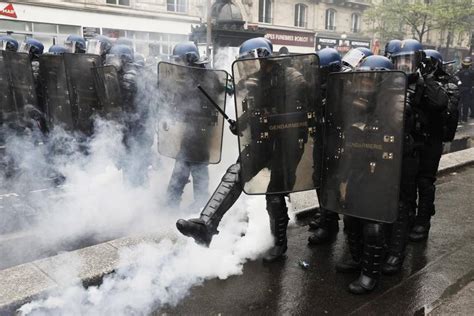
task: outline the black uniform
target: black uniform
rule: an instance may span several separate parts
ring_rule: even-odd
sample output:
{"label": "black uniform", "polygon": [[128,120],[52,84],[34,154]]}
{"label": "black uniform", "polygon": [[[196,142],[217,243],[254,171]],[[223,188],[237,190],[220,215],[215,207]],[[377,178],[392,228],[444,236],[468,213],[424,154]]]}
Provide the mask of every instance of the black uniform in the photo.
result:
{"label": "black uniform", "polygon": [[[453,94],[453,89],[450,89],[450,78],[447,74],[441,73],[435,73],[435,76],[426,83],[432,88],[428,92],[432,98],[426,97],[422,99],[422,107],[424,107],[425,120],[424,133],[424,141],[419,150],[419,155],[420,159],[418,171],[416,177],[416,182],[418,197],[418,210],[413,228],[409,236],[411,240],[416,241],[422,240],[427,238],[430,225],[430,217],[435,214],[435,186],[436,176],[443,149],[443,141],[448,141],[447,136],[448,122],[447,111],[451,110],[455,111],[457,107],[457,96]],[[454,119],[454,132],[456,127],[456,119]],[[454,133],[448,133],[451,134],[454,138]]]}
{"label": "black uniform", "polygon": [[463,121],[467,121],[469,112],[470,109],[470,117],[474,119],[474,99],[473,101],[474,96],[473,92],[474,82],[474,70],[470,68],[462,68],[457,74],[457,76],[461,82],[459,85],[460,101],[461,113],[462,111],[461,120]]}
{"label": "black uniform", "polygon": [[[291,187],[295,184],[296,176],[296,169],[303,152],[302,144],[298,142],[300,132],[307,133],[307,129],[293,129],[270,132],[275,134],[269,136],[269,140],[257,145],[253,144],[245,149],[251,152],[251,157],[259,157],[251,163],[252,167],[242,173],[240,161],[229,167],[221,182],[202,212],[199,219],[181,220],[177,222],[178,229],[185,235],[192,237],[198,242],[208,245],[211,241],[213,235],[218,233],[217,229],[220,221],[229,208],[233,205],[240,195],[244,185],[264,168],[271,169],[271,174],[268,191],[279,191],[278,184],[282,182]],[[308,89],[303,75],[293,68],[276,64],[271,64],[269,72],[262,71],[254,77],[260,84],[258,88],[264,90],[256,93],[255,104],[262,105],[261,111],[276,114],[300,111],[296,106],[307,107],[306,89]],[[284,194],[266,194],[266,200],[272,234],[275,238],[274,246],[264,258],[269,261],[279,258],[287,249],[286,231],[288,222],[287,208]],[[256,122],[239,118],[239,127],[244,129],[247,124],[251,125],[251,129],[258,126],[252,126]],[[289,105],[284,102],[288,99],[299,101]],[[240,158],[245,160],[247,155],[242,151]],[[287,109],[292,105],[295,109]],[[287,172],[283,172],[282,168],[286,168]],[[271,61],[261,61],[263,62],[274,63]],[[287,93],[294,94],[288,97]]]}
{"label": "black uniform", "polygon": [[[388,244],[388,254],[382,271],[387,274],[393,274],[399,272],[403,263],[410,225],[415,215],[417,192],[417,187],[420,192],[419,216],[427,210],[427,206],[421,206],[429,189],[427,183],[431,183],[434,197],[433,176],[427,175],[436,173],[442,149],[442,138],[436,130],[442,129],[440,119],[441,113],[447,108],[448,102],[447,94],[440,83],[435,81],[431,75],[428,79],[420,79],[408,87],[407,112],[412,115],[406,117],[405,129],[404,155],[402,165],[402,175],[400,189],[399,214],[397,220],[390,228],[390,240]],[[429,133],[432,129],[433,140],[430,140]]]}

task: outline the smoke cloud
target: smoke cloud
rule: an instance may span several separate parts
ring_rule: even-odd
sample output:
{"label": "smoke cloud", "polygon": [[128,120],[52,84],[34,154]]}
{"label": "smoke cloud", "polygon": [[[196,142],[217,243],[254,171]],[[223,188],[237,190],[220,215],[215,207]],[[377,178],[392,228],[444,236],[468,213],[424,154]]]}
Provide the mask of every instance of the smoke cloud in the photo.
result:
{"label": "smoke cloud", "polygon": [[[164,202],[168,183],[174,164],[174,160],[158,155],[156,141],[156,103],[159,99],[154,84],[140,82],[140,103],[150,115],[147,125],[147,133],[155,139],[152,146],[145,149],[139,144],[131,151],[123,145],[123,124],[98,118],[95,123],[95,136],[85,144],[74,142],[75,136],[58,129],[52,132],[49,146],[32,145],[31,139],[12,137],[8,142],[16,149],[10,153],[19,166],[20,176],[5,181],[8,192],[23,192],[36,211],[32,222],[24,223],[23,230],[31,232],[36,236],[33,243],[16,244],[15,258],[10,258],[0,263],[4,266],[33,259],[22,257],[26,253],[34,253],[36,248],[42,251],[34,254],[35,258],[123,236],[160,232],[164,238],[157,244],[145,243],[120,251],[120,269],[112,275],[106,276],[100,286],[85,288],[77,281],[76,270],[81,264],[78,258],[64,264],[65,269],[57,272],[63,280],[64,288],[58,293],[53,293],[47,298],[24,305],[19,311],[24,315],[123,315],[146,314],[166,306],[174,306],[189,293],[190,288],[212,278],[225,279],[231,275],[240,274],[245,261],[258,258],[272,243],[267,214],[265,210],[265,200],[262,196],[252,197],[243,195],[223,219],[217,235],[208,249],[198,246],[192,240],[177,233],[175,223],[177,219],[197,216],[200,210],[193,207],[192,185],[187,184],[180,209],[168,209]],[[238,158],[237,139],[225,127],[222,159],[219,165],[209,165],[210,181],[209,191],[213,192],[225,171]],[[229,70],[235,53],[235,48],[226,48],[216,56],[214,68]],[[65,182],[57,186],[43,179],[52,174],[64,174]],[[228,98],[226,111],[230,117],[235,117],[232,97]],[[142,182],[144,164],[146,168],[146,179]],[[36,187],[42,187],[40,192],[30,193]],[[55,148],[55,155],[51,157],[51,145]],[[47,198],[37,198],[38,194],[45,194]]]}

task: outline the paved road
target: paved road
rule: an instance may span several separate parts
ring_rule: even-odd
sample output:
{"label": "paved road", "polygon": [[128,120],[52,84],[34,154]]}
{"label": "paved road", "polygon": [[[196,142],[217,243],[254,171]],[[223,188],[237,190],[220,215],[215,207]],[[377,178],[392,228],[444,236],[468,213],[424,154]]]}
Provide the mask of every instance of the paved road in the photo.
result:
{"label": "paved road", "polygon": [[[295,226],[289,230],[289,248],[286,260],[265,266],[261,261],[246,263],[243,275],[232,277],[226,280],[212,280],[199,287],[194,288],[188,298],[175,307],[156,313],[181,314],[221,314],[259,315],[264,314],[311,315],[406,315],[421,314],[434,308],[433,304],[451,292],[458,284],[469,284],[465,278],[471,278],[474,272],[474,215],[472,207],[474,203],[474,167],[468,167],[455,174],[448,175],[439,180],[437,199],[437,212],[432,227],[429,242],[409,245],[403,273],[396,276],[382,278],[375,292],[366,296],[355,296],[348,293],[345,288],[357,275],[335,274],[334,264],[348,252],[342,229],[333,244],[311,248],[306,245],[308,234],[306,226]],[[306,270],[301,268],[297,262],[302,259],[310,263],[310,268]],[[466,313],[474,315],[474,310]]]}

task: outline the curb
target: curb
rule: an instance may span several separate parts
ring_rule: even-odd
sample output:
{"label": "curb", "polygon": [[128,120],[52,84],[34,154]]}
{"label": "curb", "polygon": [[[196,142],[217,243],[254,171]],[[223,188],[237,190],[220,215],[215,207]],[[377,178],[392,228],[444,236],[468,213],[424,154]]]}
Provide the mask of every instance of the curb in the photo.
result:
{"label": "curb", "polygon": [[[84,285],[100,284],[103,277],[117,269],[119,262],[119,249],[135,246],[143,242],[157,243],[163,238],[163,234],[140,237],[125,237],[78,250],[31,262],[0,271],[0,315],[13,314],[23,304],[32,300],[46,296],[51,290],[58,290],[63,286],[61,275],[58,275],[57,269],[80,257],[82,264],[79,268],[79,277]],[[474,148],[468,149],[444,155],[441,160],[438,174],[445,174],[463,167],[474,164]],[[317,205],[309,205],[308,200],[313,201],[316,194],[314,190],[289,195],[292,201],[293,211],[297,219],[302,218],[312,213]],[[296,206],[300,210],[295,210]]]}
{"label": "curb", "polygon": [[119,250],[133,247],[144,242],[153,243],[158,243],[163,237],[162,233],[161,235],[149,235],[141,237],[127,237],[118,239],[62,254],[13,267],[0,271],[0,315],[12,315],[16,313],[16,310],[24,304],[33,300],[42,298],[52,291],[59,290],[64,286],[65,271],[61,271],[61,268],[69,267],[72,262],[77,262],[79,257],[81,264],[77,270],[77,275],[84,286],[96,285],[100,284],[104,276],[114,272],[119,266]]}

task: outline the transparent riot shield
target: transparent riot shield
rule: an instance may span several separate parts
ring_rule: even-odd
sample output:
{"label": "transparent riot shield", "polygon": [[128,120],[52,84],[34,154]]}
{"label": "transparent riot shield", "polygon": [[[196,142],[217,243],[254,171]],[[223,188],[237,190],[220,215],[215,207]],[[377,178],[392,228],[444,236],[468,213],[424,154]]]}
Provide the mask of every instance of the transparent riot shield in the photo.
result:
{"label": "transparent riot shield", "polygon": [[122,100],[121,91],[118,74],[116,68],[110,65],[108,66],[96,67],[92,69],[94,76],[94,80],[95,86],[101,107],[100,111],[104,116],[112,118],[118,118],[122,112]]}
{"label": "transparent riot shield", "polygon": [[68,130],[73,130],[75,127],[74,110],[70,99],[71,97],[65,71],[64,60],[62,55],[40,55],[40,79],[42,82],[44,102],[49,124],[52,126],[59,125]]}
{"label": "transparent riot shield", "polygon": [[305,54],[254,59],[236,60],[232,66],[234,80],[236,113],[239,135],[239,145],[242,183],[244,192],[248,194],[266,194],[295,192],[317,188],[319,176],[314,165],[320,163],[316,155],[315,142],[317,137],[316,128],[316,114],[320,95],[319,60],[316,54]]}
{"label": "transparent riot shield", "polygon": [[76,125],[79,130],[86,134],[91,134],[92,130],[93,122],[91,118],[94,113],[100,106],[94,83],[94,76],[92,70],[92,68],[99,66],[101,62],[100,56],[88,54],[73,54],[67,53],[63,55],[65,63],[67,77],[69,85],[69,89],[72,93],[72,102],[73,106],[77,111],[77,121]]}
{"label": "transparent riot shield", "polygon": [[13,96],[12,91],[10,74],[7,60],[5,57],[5,51],[1,51],[0,56],[0,111],[2,123],[18,119],[17,118],[17,113],[15,104],[13,100]]}
{"label": "transparent riot shield", "polygon": [[225,90],[229,74],[225,71],[183,66],[164,62],[159,62],[158,68],[159,113],[158,132],[158,149],[161,154],[168,157],[191,162],[214,164],[219,163],[221,158],[223,129],[223,117],[214,106],[198,88],[200,86],[216,103],[221,109],[225,111],[226,94]]}
{"label": "transparent riot shield", "polygon": [[405,101],[406,77],[402,72],[390,71],[337,73],[329,75],[325,119],[325,132],[324,161],[320,204],[325,208],[340,213],[365,219],[386,222],[394,222],[398,214],[399,188],[401,172]]}

